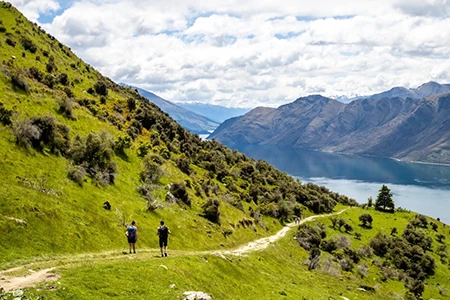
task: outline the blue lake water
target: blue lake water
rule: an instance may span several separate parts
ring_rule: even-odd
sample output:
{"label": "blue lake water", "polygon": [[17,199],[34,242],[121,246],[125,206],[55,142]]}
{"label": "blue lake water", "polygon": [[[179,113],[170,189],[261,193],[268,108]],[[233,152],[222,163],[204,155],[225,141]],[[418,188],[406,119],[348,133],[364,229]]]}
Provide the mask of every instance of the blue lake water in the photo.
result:
{"label": "blue lake water", "polygon": [[450,167],[446,166],[422,164],[402,162],[386,158],[366,157],[329,153],[267,145],[247,145],[235,147],[236,149],[255,159],[263,159],[278,169],[298,178],[303,182],[312,182],[316,184],[325,186],[329,189],[356,199],[360,203],[366,203],[369,196],[375,199],[382,184],[386,184],[391,190],[396,206],[412,210],[438,219],[450,225]]}

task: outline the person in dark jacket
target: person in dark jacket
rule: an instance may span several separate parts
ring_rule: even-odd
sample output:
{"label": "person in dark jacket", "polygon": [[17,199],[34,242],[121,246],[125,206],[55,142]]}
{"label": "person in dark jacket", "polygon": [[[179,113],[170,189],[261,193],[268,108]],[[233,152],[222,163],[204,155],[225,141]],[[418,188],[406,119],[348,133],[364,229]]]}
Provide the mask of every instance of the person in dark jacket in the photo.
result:
{"label": "person in dark jacket", "polygon": [[161,257],[167,257],[167,251],[168,239],[168,235],[171,233],[168,227],[164,225],[164,221],[160,221],[160,225],[157,230],[157,234],[159,238],[159,244],[161,253]]}
{"label": "person in dark jacket", "polygon": [[135,226],[136,222],[134,221],[132,221],[131,225],[127,227],[125,234],[126,234],[129,245],[129,253],[131,254],[133,249],[133,253],[136,253],[135,244],[137,241],[137,227]]}

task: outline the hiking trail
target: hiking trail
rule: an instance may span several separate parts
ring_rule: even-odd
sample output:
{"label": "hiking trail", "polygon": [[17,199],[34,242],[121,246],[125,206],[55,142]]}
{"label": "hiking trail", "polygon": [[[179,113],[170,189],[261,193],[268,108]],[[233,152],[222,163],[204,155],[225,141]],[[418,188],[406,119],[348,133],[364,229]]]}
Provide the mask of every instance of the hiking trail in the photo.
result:
{"label": "hiking trail", "polygon": [[[57,281],[62,276],[53,272],[59,267],[65,267],[73,265],[78,265],[84,262],[115,260],[123,260],[124,256],[122,252],[114,251],[107,251],[100,253],[91,253],[58,257],[58,265],[54,265],[56,259],[49,259],[11,268],[0,272],[0,287],[7,291],[12,291],[28,287],[32,287],[39,283],[47,281]],[[180,255],[196,254],[209,255],[216,255],[228,260],[230,259],[225,256],[244,256],[250,253],[266,249],[269,245],[277,241],[285,236],[291,228],[316,219],[340,214],[348,209],[347,207],[339,212],[321,215],[315,215],[302,219],[299,224],[289,223],[274,235],[266,237],[250,242],[235,249],[229,250],[195,251],[184,252]],[[153,249],[140,252],[149,255],[157,253],[158,249]],[[35,271],[31,269],[36,265],[41,269]],[[126,256],[130,259],[134,259],[135,256]],[[20,273],[20,275],[15,275],[15,273]]]}

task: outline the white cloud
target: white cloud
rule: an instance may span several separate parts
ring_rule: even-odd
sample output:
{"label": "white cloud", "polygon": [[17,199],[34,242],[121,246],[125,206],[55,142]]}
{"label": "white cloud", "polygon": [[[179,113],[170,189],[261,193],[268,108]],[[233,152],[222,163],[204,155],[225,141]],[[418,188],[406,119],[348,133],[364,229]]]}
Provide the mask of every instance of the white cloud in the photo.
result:
{"label": "white cloud", "polygon": [[[416,86],[431,79],[449,83],[450,33],[449,0],[408,1],[404,0],[317,0],[313,2],[293,0],[206,1],[200,0],[145,0],[77,0],[44,28],[68,45],[82,58],[116,81],[123,81],[145,88],[173,101],[198,101],[231,105],[251,106],[262,105],[277,106],[313,92],[330,96],[341,95],[369,94],[388,89],[395,85]],[[33,0],[51,3],[55,1]]]}
{"label": "white cloud", "polygon": [[60,7],[57,0],[9,0],[9,2],[17,8],[28,18],[32,21],[37,21],[40,15],[41,14],[45,14],[54,11],[58,10]]}

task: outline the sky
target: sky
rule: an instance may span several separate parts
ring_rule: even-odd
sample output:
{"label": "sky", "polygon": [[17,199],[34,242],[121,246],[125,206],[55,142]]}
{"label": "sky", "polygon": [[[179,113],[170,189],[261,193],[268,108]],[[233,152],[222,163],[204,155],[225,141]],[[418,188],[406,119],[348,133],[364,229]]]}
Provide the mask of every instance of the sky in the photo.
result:
{"label": "sky", "polygon": [[72,49],[79,57],[116,82],[122,82],[143,88],[173,102],[191,101],[237,107],[278,106],[311,94],[321,94],[328,97],[368,95],[387,90],[395,86],[416,87],[428,81],[450,84],[450,0],[230,0],[226,1],[208,0],[8,0],[30,19],[41,24],[43,28]]}

